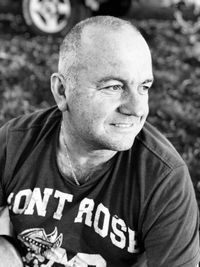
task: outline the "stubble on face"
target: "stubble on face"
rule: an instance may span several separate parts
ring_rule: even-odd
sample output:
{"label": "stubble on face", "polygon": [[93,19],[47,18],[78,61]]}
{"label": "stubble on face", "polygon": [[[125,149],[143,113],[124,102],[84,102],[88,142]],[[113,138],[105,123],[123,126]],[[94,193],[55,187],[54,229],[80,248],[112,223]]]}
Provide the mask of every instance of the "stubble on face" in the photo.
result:
{"label": "stubble on face", "polygon": [[[79,64],[76,66],[78,75],[74,90],[71,94],[71,100],[69,104],[69,113],[67,119],[69,123],[68,128],[71,128],[72,132],[76,135],[76,139],[93,149],[109,149],[118,151],[129,149],[132,145],[136,136],[141,129],[146,119],[148,112],[148,103],[145,103],[146,107],[145,113],[141,119],[139,125],[128,133],[123,129],[119,128],[119,123],[114,125],[109,124],[109,122],[122,122],[129,117],[119,112],[118,109],[121,104],[120,100],[112,99],[101,93],[97,89],[97,81],[101,78],[111,76],[120,76],[127,80],[132,78],[128,62],[133,65],[134,61],[131,57],[140,57],[144,61],[140,65],[140,70],[145,69],[143,65],[147,64],[149,68],[146,73],[151,73],[151,66],[150,53],[146,44],[142,39],[143,50],[138,50],[142,44],[138,32],[132,41],[129,37],[130,32],[125,33],[120,31],[116,33],[110,32],[104,32],[100,29],[87,29],[88,31],[83,33],[82,42],[82,47],[79,53]],[[129,42],[124,42],[119,39],[129,38]],[[137,77],[133,77],[137,80],[141,78],[136,71]],[[133,53],[133,48],[139,51]],[[146,56],[148,60],[144,60]]]}

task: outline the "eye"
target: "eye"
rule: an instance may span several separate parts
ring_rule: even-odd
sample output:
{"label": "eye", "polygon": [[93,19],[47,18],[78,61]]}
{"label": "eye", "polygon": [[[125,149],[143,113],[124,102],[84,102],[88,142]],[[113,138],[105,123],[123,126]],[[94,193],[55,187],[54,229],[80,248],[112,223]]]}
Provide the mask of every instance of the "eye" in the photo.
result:
{"label": "eye", "polygon": [[122,85],[110,85],[112,86],[107,86],[102,89],[104,89],[114,91],[119,91],[123,90],[123,89]]}
{"label": "eye", "polygon": [[140,85],[142,86],[139,86],[138,90],[140,94],[143,94],[144,95],[149,93],[150,86],[144,85]]}

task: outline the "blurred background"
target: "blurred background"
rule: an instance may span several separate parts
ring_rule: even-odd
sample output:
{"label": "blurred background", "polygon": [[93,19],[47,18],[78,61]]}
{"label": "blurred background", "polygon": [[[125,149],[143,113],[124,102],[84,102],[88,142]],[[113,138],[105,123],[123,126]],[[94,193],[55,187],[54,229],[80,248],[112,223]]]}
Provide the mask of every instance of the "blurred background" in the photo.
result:
{"label": "blurred background", "polygon": [[64,35],[77,21],[87,17],[99,14],[110,14],[128,19],[137,25],[149,44],[152,52],[155,81],[150,93],[150,113],[148,120],[160,130],[173,144],[184,159],[189,168],[193,182],[199,206],[200,208],[200,0],[188,0],[180,1],[176,0],[82,0],[0,0],[0,126],[10,119],[19,115],[50,106],[55,104],[50,91],[50,74],[57,70],[58,49]]}

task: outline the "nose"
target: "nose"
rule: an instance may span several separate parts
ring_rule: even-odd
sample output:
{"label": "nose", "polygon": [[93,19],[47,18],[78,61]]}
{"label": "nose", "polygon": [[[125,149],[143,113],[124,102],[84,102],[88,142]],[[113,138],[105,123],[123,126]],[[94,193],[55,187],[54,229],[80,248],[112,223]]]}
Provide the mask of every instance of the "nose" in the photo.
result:
{"label": "nose", "polygon": [[118,109],[118,111],[122,114],[131,116],[142,117],[147,111],[148,113],[148,95],[142,95],[137,92],[129,92],[131,93],[127,93],[126,96],[123,97],[121,104]]}

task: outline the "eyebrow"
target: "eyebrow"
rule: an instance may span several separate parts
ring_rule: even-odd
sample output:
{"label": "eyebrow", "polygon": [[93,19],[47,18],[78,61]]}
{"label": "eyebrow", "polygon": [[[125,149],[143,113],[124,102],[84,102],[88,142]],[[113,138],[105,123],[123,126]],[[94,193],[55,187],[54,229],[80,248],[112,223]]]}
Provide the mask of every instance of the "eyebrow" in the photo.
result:
{"label": "eyebrow", "polygon": [[[111,76],[107,76],[102,79],[98,80],[98,83],[103,83],[107,82],[111,80],[116,80],[122,83],[127,83],[127,81],[125,79],[121,78],[120,78],[117,76],[109,75]],[[141,83],[144,84],[149,83],[153,83],[154,79],[155,78],[149,78],[151,79],[147,79],[143,82]]]}
{"label": "eyebrow", "polygon": [[154,79],[155,78],[153,78],[145,80],[142,84],[151,83],[153,83]]}
{"label": "eyebrow", "polygon": [[117,76],[116,76],[111,75],[107,76],[99,80],[98,79],[98,83],[103,83],[107,82],[111,80],[117,80],[121,82],[122,83],[126,83],[125,79],[121,78],[120,78]]}

